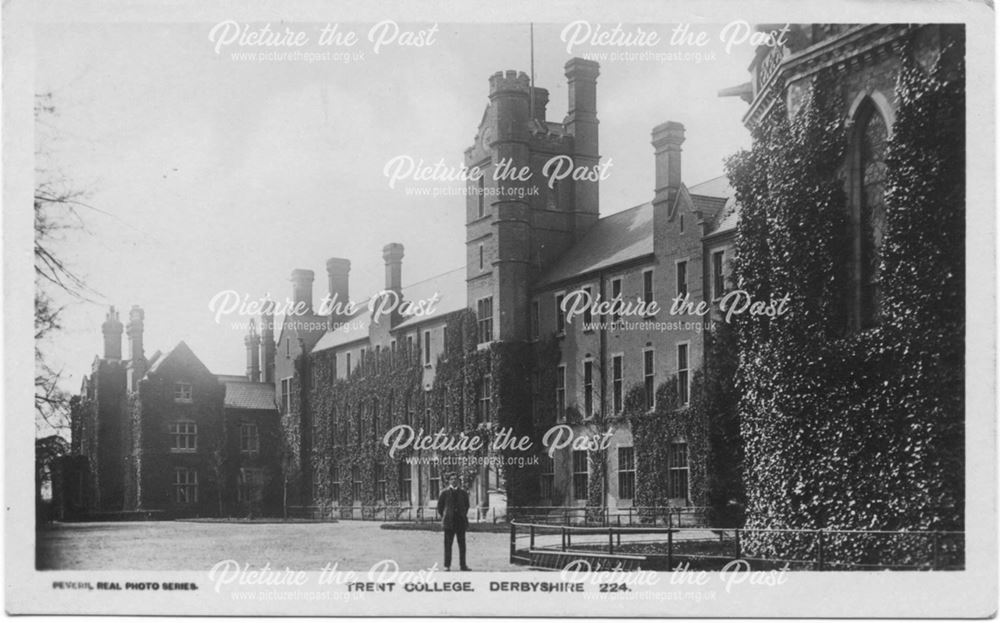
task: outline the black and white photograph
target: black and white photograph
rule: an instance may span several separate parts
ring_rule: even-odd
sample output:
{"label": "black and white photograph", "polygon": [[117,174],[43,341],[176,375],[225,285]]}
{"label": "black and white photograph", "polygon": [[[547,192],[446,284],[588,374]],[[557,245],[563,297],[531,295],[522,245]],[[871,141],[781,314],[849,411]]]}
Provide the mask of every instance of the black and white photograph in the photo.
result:
{"label": "black and white photograph", "polygon": [[[700,10],[694,2],[489,7],[459,2],[410,5],[49,2],[4,4],[4,278],[6,611],[13,614],[170,614],[251,615],[986,617],[996,615],[996,335],[994,9],[978,2],[713,3]],[[34,405],[27,404],[28,368],[34,372]]]}

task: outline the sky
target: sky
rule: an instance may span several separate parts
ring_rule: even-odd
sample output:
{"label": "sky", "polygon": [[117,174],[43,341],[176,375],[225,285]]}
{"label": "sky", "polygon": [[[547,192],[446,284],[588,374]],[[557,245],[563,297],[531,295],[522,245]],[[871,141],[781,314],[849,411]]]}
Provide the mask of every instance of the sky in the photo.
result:
{"label": "sky", "polygon": [[[91,302],[68,302],[61,332],[46,346],[55,365],[64,369],[67,389],[76,391],[94,356],[102,351],[101,323],[109,304],[125,311],[134,304],[145,308],[145,355],[185,341],[215,374],[242,374],[246,365],[242,331],[231,324],[235,315],[217,321],[208,304],[219,291],[231,290],[249,298],[290,296],[292,268],[315,270],[314,297],[318,300],[326,291],[325,259],[336,256],[351,259],[350,290],[358,299],[382,288],[384,271],[381,248],[390,241],[404,244],[403,285],[459,268],[464,262],[464,197],[408,197],[403,184],[391,189],[383,171],[389,159],[402,155],[458,167],[473,140],[488,97],[488,76],[499,70],[529,71],[530,45],[528,24],[398,24],[399,35],[375,52],[368,36],[373,24],[337,23],[338,33],[354,32],[359,40],[353,47],[320,47],[317,40],[324,23],[270,24],[273,32],[287,28],[308,38],[304,47],[251,48],[210,38],[215,23],[44,24],[36,32],[36,93],[50,93],[55,112],[36,123],[36,167],[84,192],[89,209],[80,210],[82,229],[66,231],[55,247],[94,292]],[[709,43],[703,46],[669,44],[673,24],[622,25],[622,33],[657,33],[660,41],[648,46],[616,47],[579,43],[567,50],[563,24],[535,24],[535,85],[549,89],[548,120],[561,122],[568,106],[563,66],[570,57],[596,53],[674,53],[673,60],[632,60],[604,57],[597,86],[601,158],[613,163],[600,187],[601,214],[607,215],[652,199],[653,188],[652,127],[670,119],[686,125],[682,175],[688,186],[721,175],[725,158],[750,143],[741,119],[747,105],[737,98],[718,98],[718,90],[745,82],[753,50],[747,45],[722,46],[720,26],[698,25]],[[233,56],[234,52],[347,52],[349,60],[250,60]],[[593,34],[616,24],[586,24]]]}

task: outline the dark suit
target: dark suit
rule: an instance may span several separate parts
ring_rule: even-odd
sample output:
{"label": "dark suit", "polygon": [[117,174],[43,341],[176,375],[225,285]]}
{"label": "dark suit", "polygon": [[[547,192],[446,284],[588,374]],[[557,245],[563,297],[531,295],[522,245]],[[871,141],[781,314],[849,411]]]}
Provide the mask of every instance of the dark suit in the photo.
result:
{"label": "dark suit", "polygon": [[456,488],[447,488],[441,494],[438,501],[437,512],[441,519],[444,532],[444,567],[451,567],[452,547],[453,540],[457,537],[459,549],[460,567],[466,569],[466,544],[465,537],[468,524],[467,514],[470,507],[469,497],[466,491]]}

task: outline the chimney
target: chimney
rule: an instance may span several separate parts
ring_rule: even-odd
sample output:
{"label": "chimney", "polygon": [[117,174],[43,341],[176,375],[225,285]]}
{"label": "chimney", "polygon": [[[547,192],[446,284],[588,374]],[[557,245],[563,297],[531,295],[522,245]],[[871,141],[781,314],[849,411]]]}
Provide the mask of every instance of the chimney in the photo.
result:
{"label": "chimney", "polygon": [[293,301],[297,311],[303,311],[312,315],[313,310],[312,289],[312,284],[314,280],[314,271],[306,269],[296,269],[292,271],[291,278],[293,285]]}
{"label": "chimney", "polygon": [[111,306],[102,325],[102,329],[104,341],[104,359],[121,359],[121,352],[123,329],[123,325],[119,319],[119,315],[114,306]]}
{"label": "chimney", "polygon": [[547,89],[537,87],[533,87],[533,104],[534,108],[533,113],[533,118],[544,124],[546,120],[546,110],[549,99],[549,93]]}
{"label": "chimney", "polygon": [[331,325],[336,325],[346,320],[346,315],[339,313],[349,301],[349,282],[350,260],[333,257],[328,259],[326,265],[328,276],[329,295],[331,303],[330,316]]}
{"label": "chimney", "polygon": [[[564,121],[567,130],[574,138],[574,151],[572,155],[575,167],[591,168],[597,166],[600,160],[596,100],[596,81],[599,74],[599,64],[595,62],[574,57],[565,64],[565,73],[568,83],[568,114]],[[578,238],[584,233],[597,221],[599,212],[599,181],[580,180],[573,182],[575,210],[574,231]]]}
{"label": "chimney", "polygon": [[655,193],[653,203],[655,209],[664,204],[670,211],[681,185],[681,147],[685,139],[685,130],[683,124],[673,121],[669,121],[655,127],[652,131],[652,143],[655,153]]}
{"label": "chimney", "polygon": [[127,371],[127,383],[130,391],[136,391],[138,387],[138,382],[146,373],[143,343],[144,311],[138,306],[133,305],[129,313],[129,321],[126,329],[129,341],[129,361]]}
{"label": "chimney", "polygon": [[404,248],[402,244],[398,243],[389,243],[383,247],[383,257],[385,261],[385,285],[384,289],[396,292],[397,294],[401,292],[401,266],[404,253]]}
{"label": "chimney", "polygon": [[264,304],[260,318],[260,325],[261,329],[260,338],[260,358],[262,369],[261,381],[265,383],[274,383],[274,372],[276,345],[274,335],[274,302],[270,300],[268,294],[268,301]]}
{"label": "chimney", "polygon": [[247,360],[246,375],[248,380],[252,382],[258,382],[261,380],[260,369],[260,355],[261,337],[257,332],[253,320],[251,320],[248,334],[245,338]]}

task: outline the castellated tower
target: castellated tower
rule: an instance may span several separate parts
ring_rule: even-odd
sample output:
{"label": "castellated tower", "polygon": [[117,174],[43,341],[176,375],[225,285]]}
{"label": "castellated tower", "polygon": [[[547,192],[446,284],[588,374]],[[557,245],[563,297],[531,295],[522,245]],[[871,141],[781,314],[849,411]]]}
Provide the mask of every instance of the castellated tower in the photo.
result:
{"label": "castellated tower", "polygon": [[597,63],[573,58],[564,67],[568,82],[568,114],[562,123],[545,120],[549,91],[531,85],[527,73],[512,71],[498,72],[489,77],[489,100],[472,147],[465,151],[465,165],[483,171],[482,179],[468,181],[467,210],[467,274],[469,307],[481,317],[491,313],[493,321],[493,339],[508,342],[527,340],[530,284],[598,220],[598,183],[594,181],[573,181],[571,177],[552,183],[543,172],[547,163],[558,157],[575,167],[593,167],[599,163],[596,100]]}

